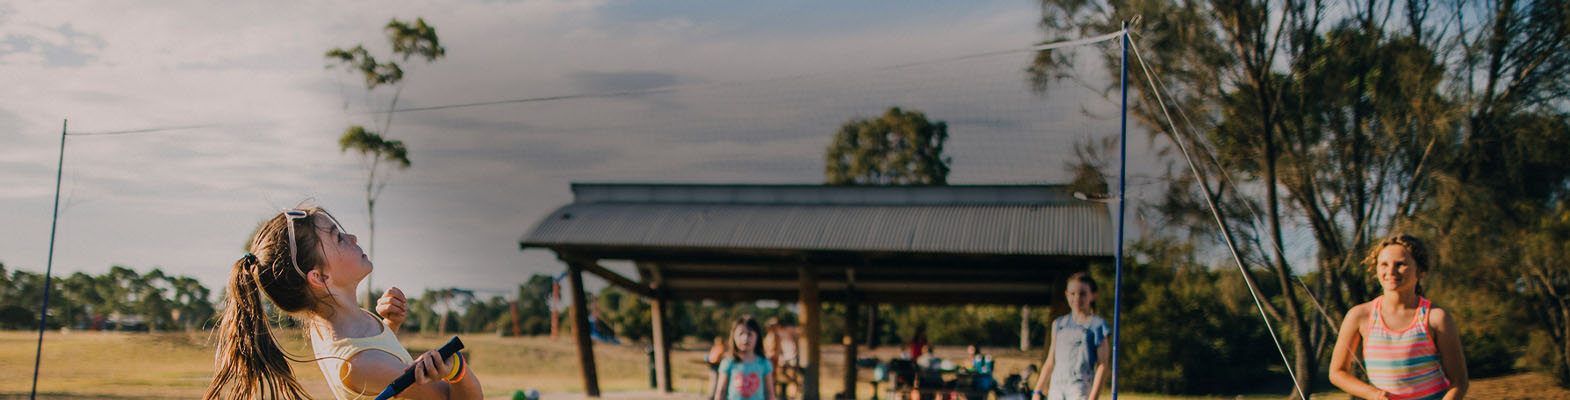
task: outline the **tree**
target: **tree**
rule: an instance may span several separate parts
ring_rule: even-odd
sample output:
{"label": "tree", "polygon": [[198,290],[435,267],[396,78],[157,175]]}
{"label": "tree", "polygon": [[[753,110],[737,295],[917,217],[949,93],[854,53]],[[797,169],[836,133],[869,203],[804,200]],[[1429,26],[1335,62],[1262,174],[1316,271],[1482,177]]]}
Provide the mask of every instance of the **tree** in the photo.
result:
{"label": "tree", "polygon": [[[1237,275],[1210,269],[1196,261],[1193,244],[1186,239],[1170,237],[1152,237],[1137,240],[1130,244],[1123,272],[1123,310],[1120,346],[1124,349],[1120,363],[1128,365],[1158,365],[1162,368],[1131,368],[1122,372],[1120,383],[1130,390],[1189,394],[1256,392],[1269,381],[1271,387],[1281,380],[1273,379],[1269,367],[1279,362],[1263,326],[1252,320],[1253,307],[1246,288]],[[1097,312],[1107,319],[1111,319],[1111,293],[1109,284],[1104,284],[1096,302]],[[1114,279],[1109,264],[1091,266],[1091,273],[1099,283],[1110,283]]]}
{"label": "tree", "polygon": [[99,291],[104,297],[104,307],[106,314],[121,316],[137,314],[136,305],[141,282],[140,274],[127,267],[117,265],[112,266],[110,270],[96,281]]}
{"label": "tree", "polygon": [[[210,292],[193,278],[167,275],[157,268],[144,275],[124,266],[113,266],[106,274],[95,276],[80,272],[59,279],[52,299],[47,328],[76,327],[91,329],[101,329],[94,323],[105,317],[136,315],[146,321],[148,330],[167,329],[183,325],[190,329],[194,328],[196,323],[210,319],[215,312],[211,303],[207,298]],[[0,309],[6,309],[5,318],[21,318],[24,311],[32,320],[28,326],[36,327],[38,317],[31,310],[38,309],[42,300],[43,275],[24,271],[13,271],[7,276],[4,265],[0,263]],[[13,319],[0,325],[18,327]]]}
{"label": "tree", "polygon": [[1558,346],[1558,362],[1554,371],[1563,383],[1570,371],[1570,348],[1570,291],[1570,255],[1570,201],[1561,200],[1555,209],[1540,218],[1538,226],[1522,233],[1523,239],[1518,243],[1523,247],[1522,258],[1517,274],[1524,277],[1528,285],[1522,292],[1528,297],[1524,303]]}
{"label": "tree", "polygon": [[[341,152],[355,150],[366,163],[367,177],[365,191],[369,228],[367,233],[368,255],[374,260],[375,240],[375,204],[388,181],[387,174],[377,175],[384,166],[406,169],[411,165],[407,149],[402,141],[383,138],[389,133],[393,115],[403,87],[404,69],[397,61],[378,62],[361,44],[349,49],[335,48],[324,54],[328,59],[336,61],[351,71],[360,73],[364,78],[367,92],[372,92],[379,86],[388,85],[396,88],[384,112],[384,117],[374,131],[359,125],[351,125],[339,139]],[[445,49],[441,44],[435,29],[418,17],[412,24],[394,18],[384,28],[395,56],[401,56],[401,61],[407,63],[412,56],[420,56],[428,63],[445,56]],[[366,308],[373,308],[376,294],[371,292],[371,277],[367,275]]]}
{"label": "tree", "polygon": [[639,341],[652,338],[652,306],[641,297],[612,286],[608,286],[599,293],[597,306],[602,317],[601,322],[614,329],[617,335],[630,341]]}
{"label": "tree", "polygon": [[517,309],[521,333],[528,335],[535,335],[550,332],[550,311],[547,297],[551,294],[553,276],[541,274],[535,274],[525,283],[518,286]]}
{"label": "tree", "polygon": [[[426,332],[434,330],[441,336],[445,336],[447,329],[452,328],[462,329],[462,312],[475,302],[473,291],[455,288],[445,288],[443,289],[428,289],[418,300],[414,308],[423,311],[435,320],[422,320],[421,331]],[[458,320],[451,316],[455,313],[459,314]]]}
{"label": "tree", "polygon": [[170,300],[173,310],[172,323],[188,331],[193,331],[212,318],[216,311],[210,300],[210,290],[204,287],[194,278],[179,276],[166,276],[165,279],[171,289],[172,293]]}
{"label": "tree", "polygon": [[150,333],[172,325],[172,317],[173,308],[165,296],[167,282],[165,281],[166,277],[160,269],[155,268],[148,273],[135,279],[133,289],[135,300],[134,306],[136,313],[142,317]]}
{"label": "tree", "polygon": [[56,308],[64,325],[68,326],[86,328],[96,328],[93,324],[97,318],[104,315],[104,296],[99,292],[96,277],[82,272],[77,272],[61,280],[58,295],[61,305]]}
{"label": "tree", "polygon": [[1565,263],[1566,198],[1570,195],[1570,85],[1564,77],[1570,73],[1570,3],[1547,1],[1500,1],[1483,3],[1459,2],[1452,7],[1466,9],[1475,18],[1459,19],[1450,28],[1457,33],[1448,43],[1461,54],[1451,65],[1449,97],[1466,106],[1453,149],[1457,155],[1445,158],[1435,173],[1435,194],[1421,209],[1416,228],[1441,238],[1436,247],[1442,259],[1457,267],[1445,271],[1447,281],[1475,290],[1474,294],[1526,312],[1528,317],[1490,325],[1506,333],[1515,326],[1537,327],[1546,333],[1556,345],[1554,374],[1562,385],[1570,384],[1570,309],[1570,275]]}
{"label": "tree", "polygon": [[951,160],[943,155],[944,145],[948,137],[947,126],[944,121],[930,122],[921,111],[904,111],[897,107],[891,107],[881,117],[872,119],[853,119],[842,125],[827,149],[825,171],[827,183],[835,185],[861,184],[884,185],[942,185],[947,183]]}

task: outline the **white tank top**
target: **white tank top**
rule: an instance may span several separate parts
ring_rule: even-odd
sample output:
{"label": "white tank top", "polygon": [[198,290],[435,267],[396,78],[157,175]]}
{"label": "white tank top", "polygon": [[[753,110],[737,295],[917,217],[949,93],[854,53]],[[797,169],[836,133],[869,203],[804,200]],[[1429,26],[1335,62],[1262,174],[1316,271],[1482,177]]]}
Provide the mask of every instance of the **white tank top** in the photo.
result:
{"label": "white tank top", "polygon": [[375,395],[362,395],[346,387],[344,381],[349,375],[351,366],[347,361],[360,352],[368,350],[379,350],[392,355],[406,364],[413,364],[413,359],[408,352],[399,342],[393,331],[382,326],[381,332],[375,336],[334,340],[329,342],[320,330],[314,327],[309,329],[314,355],[318,358],[316,362],[323,374],[336,399],[341,400],[372,399]]}

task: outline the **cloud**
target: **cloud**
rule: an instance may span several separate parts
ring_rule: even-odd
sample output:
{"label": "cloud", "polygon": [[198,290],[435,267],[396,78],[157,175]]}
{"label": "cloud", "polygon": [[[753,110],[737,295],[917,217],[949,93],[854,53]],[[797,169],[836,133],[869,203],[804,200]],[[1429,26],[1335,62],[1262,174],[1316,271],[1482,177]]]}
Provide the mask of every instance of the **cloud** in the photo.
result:
{"label": "cloud", "polygon": [[32,33],[8,33],[0,44],[0,64],[16,64],[39,63],[47,67],[81,67],[96,59],[99,52],[106,46],[106,42],[101,36],[82,33],[74,29],[68,22],[52,28],[24,30]]}

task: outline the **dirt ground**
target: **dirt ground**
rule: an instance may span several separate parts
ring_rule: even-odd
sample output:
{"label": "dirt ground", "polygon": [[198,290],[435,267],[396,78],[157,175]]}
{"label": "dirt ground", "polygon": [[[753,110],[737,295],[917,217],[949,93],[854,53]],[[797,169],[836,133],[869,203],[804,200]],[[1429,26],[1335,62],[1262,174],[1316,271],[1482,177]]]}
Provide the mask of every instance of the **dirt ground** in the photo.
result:
{"label": "dirt ground", "polygon": [[1514,375],[1492,378],[1479,379],[1472,382],[1467,398],[1508,400],[1521,399],[1570,400],[1570,391],[1556,386],[1552,377],[1548,375],[1539,373],[1524,373]]}

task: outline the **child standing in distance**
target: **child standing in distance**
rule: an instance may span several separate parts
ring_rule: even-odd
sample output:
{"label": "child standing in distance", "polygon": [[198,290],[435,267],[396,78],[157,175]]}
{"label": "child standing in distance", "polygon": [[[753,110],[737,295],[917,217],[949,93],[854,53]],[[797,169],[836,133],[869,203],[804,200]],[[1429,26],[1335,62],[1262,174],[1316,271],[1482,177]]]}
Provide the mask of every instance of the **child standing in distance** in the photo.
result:
{"label": "child standing in distance", "polygon": [[397,288],[388,289],[375,309],[387,318],[380,320],[355,304],[356,288],[374,267],[357,244],[357,237],[343,231],[332,216],[320,208],[289,209],[263,223],[254,233],[243,256],[232,266],[225,307],[219,324],[215,374],[206,391],[203,399],[310,399],[296,379],[288,362],[295,359],[283,352],[273,338],[262,303],[263,295],[282,311],[303,322],[318,362],[336,399],[371,399],[412,365],[416,382],[398,396],[405,399],[480,399],[482,394],[478,380],[459,354],[445,361],[434,349],[413,359],[393,334],[406,317],[405,298]]}
{"label": "child standing in distance", "polygon": [[716,336],[713,339],[713,344],[709,352],[705,358],[706,363],[709,369],[709,382],[708,387],[710,391],[706,393],[711,396],[717,392],[718,372],[718,368],[723,359],[726,354],[724,337]]}
{"label": "child standing in distance", "polygon": [[730,331],[730,346],[727,346],[728,353],[719,366],[719,379],[714,400],[775,400],[773,371],[774,367],[769,359],[765,357],[762,341],[762,331],[757,321],[751,315],[744,315],[735,320]]}
{"label": "child standing in distance", "polygon": [[1097,293],[1096,283],[1085,271],[1070,275],[1065,293],[1071,312],[1059,318],[1052,323],[1049,352],[1043,364],[1044,368],[1036,384],[1031,400],[1080,400],[1097,398],[1107,375],[1110,346],[1106,339],[1110,334],[1110,328],[1103,319],[1095,315],[1092,306]]}
{"label": "child standing in distance", "polygon": [[[1421,279],[1430,268],[1428,250],[1419,239],[1409,235],[1395,234],[1383,240],[1373,248],[1365,262],[1369,264],[1383,291],[1381,296],[1352,308],[1345,316],[1332,356],[1329,375],[1331,382],[1344,391],[1358,397],[1374,400],[1399,399],[1462,399],[1467,391],[1469,378],[1455,320],[1447,311],[1432,304],[1418,293]],[[1351,364],[1360,344],[1369,382],[1365,384],[1351,372]]]}

